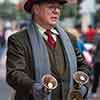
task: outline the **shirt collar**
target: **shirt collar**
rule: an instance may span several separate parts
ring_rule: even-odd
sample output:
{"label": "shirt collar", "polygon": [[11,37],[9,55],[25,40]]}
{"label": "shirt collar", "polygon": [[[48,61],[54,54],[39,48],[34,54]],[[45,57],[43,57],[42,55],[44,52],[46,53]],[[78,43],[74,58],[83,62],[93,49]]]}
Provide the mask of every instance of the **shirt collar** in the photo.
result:
{"label": "shirt collar", "polygon": [[[45,34],[43,33],[47,30],[45,29],[38,24],[36,24],[40,33],[43,35]],[[52,32],[54,33],[52,34],[59,35],[56,29],[52,28],[51,31]]]}

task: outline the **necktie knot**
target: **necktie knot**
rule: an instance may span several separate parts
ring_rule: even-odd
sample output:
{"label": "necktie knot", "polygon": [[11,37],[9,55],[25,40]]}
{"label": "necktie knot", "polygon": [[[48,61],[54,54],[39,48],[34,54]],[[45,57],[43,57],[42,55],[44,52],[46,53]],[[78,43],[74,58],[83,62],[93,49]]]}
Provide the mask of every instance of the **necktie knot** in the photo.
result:
{"label": "necktie knot", "polygon": [[53,48],[57,47],[56,46],[56,42],[53,37],[52,34],[53,33],[49,30],[46,30],[45,34],[46,33],[48,37],[48,44]]}

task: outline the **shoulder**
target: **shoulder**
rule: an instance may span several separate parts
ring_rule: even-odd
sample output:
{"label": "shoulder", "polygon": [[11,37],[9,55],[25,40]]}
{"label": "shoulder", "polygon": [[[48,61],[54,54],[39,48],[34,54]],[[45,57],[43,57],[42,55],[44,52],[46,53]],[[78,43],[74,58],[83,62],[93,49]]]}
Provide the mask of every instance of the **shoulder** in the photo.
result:
{"label": "shoulder", "polygon": [[25,30],[21,30],[15,33],[8,38],[8,46],[11,45],[20,47],[24,47],[28,42],[27,29],[23,29]]}
{"label": "shoulder", "polygon": [[12,35],[8,38],[8,41],[12,39],[15,39],[19,41],[20,39],[23,40],[27,37],[27,29],[23,29],[23,30],[18,31]]}
{"label": "shoulder", "polygon": [[65,33],[69,36],[69,37],[74,47],[76,47],[77,43],[77,41],[76,37],[72,34],[68,32]]}

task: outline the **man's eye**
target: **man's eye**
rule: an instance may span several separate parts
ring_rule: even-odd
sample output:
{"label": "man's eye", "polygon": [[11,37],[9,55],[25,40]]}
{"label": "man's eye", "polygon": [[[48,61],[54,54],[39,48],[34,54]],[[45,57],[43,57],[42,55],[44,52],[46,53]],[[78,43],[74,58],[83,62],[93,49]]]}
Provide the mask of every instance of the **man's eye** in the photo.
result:
{"label": "man's eye", "polygon": [[49,9],[55,9],[56,8],[61,9],[61,7],[59,6],[48,6]]}

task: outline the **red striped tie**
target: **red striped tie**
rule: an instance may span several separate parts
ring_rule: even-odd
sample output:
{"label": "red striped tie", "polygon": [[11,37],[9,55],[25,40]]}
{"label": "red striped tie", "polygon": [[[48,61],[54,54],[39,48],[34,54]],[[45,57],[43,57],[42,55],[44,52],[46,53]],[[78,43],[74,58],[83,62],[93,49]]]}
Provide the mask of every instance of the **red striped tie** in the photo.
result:
{"label": "red striped tie", "polygon": [[48,36],[48,44],[53,48],[57,47],[56,46],[56,42],[53,37],[52,34],[53,33],[49,30],[46,30],[46,32]]}

